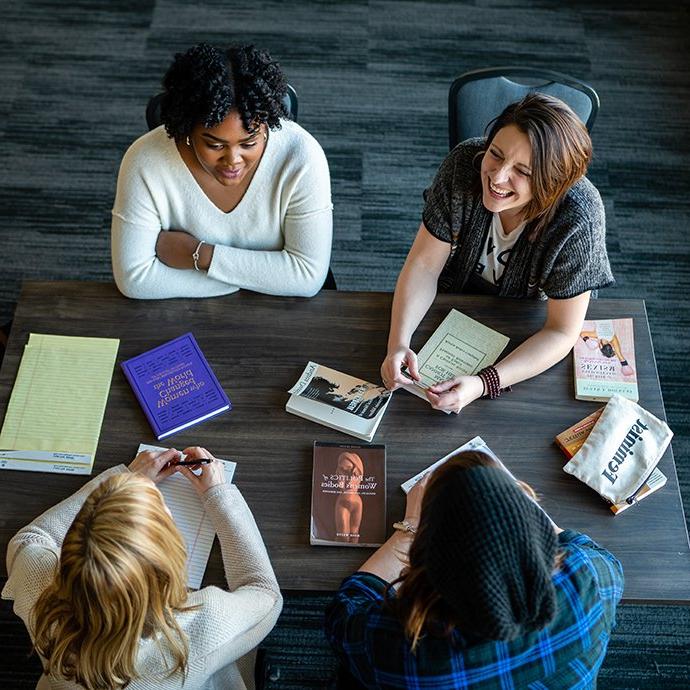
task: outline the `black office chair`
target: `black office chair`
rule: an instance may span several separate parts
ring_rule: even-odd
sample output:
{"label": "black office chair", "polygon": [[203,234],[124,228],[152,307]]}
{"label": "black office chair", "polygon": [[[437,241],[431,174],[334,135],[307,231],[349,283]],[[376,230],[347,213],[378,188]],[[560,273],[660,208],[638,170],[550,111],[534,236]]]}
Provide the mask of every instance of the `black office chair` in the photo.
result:
{"label": "black office chair", "polygon": [[564,74],[550,70],[528,67],[496,67],[471,71],[460,76],[452,83],[449,93],[449,142],[451,150],[460,142],[471,137],[484,136],[487,125],[508,105],[535,91],[555,96],[569,105],[591,132],[600,104],[596,91],[586,83]]}
{"label": "black office chair", "polygon": [[[148,103],[146,109],[146,120],[149,131],[161,125],[161,116],[160,112],[163,93],[159,93],[151,98]],[[292,86],[287,84],[287,92],[283,100],[283,102],[287,110],[289,119],[297,123],[298,111],[298,100],[296,92]]]}
{"label": "black office chair", "polygon": [[[161,101],[164,93],[159,93],[151,98],[148,103],[146,109],[146,120],[149,131],[161,125]],[[292,121],[297,122],[298,112],[298,100],[296,92],[292,86],[288,84],[286,93],[283,102],[288,112],[288,116]],[[337,284],[331,268],[329,267],[326,279],[321,289],[332,290],[337,290]]]}

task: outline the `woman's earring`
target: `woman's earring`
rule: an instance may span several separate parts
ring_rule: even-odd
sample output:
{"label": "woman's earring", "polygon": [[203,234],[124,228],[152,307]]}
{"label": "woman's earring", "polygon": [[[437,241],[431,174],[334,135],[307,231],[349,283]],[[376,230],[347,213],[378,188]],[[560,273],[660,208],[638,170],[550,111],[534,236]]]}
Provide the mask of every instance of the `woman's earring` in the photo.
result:
{"label": "woman's earring", "polygon": [[191,147],[190,137],[188,135],[186,138],[186,145],[189,147]]}

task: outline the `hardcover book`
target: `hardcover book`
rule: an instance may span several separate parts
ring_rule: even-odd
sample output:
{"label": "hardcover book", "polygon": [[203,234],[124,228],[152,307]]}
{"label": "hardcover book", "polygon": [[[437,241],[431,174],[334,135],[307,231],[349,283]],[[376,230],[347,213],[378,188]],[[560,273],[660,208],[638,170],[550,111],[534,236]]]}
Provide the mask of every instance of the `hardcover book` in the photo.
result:
{"label": "hardcover book", "polygon": [[158,440],[160,440],[230,409],[231,404],[200,349],[192,333],[188,333],[122,363],[121,367],[137,398]]}
{"label": "hardcover book", "polygon": [[625,319],[584,321],[582,330],[573,350],[574,362],[575,396],[577,400],[608,401],[615,393],[635,402],[639,399],[636,372],[633,321],[630,317]]}
{"label": "hardcover book", "polygon": [[[555,443],[568,459],[572,458],[582,446],[605,408],[600,408],[579,422],[573,425],[556,436]],[[624,511],[663,487],[667,482],[667,477],[656,467],[637,494],[633,503],[625,501],[615,504],[609,503],[610,510],[616,515]]]}
{"label": "hardcover book", "polygon": [[289,391],[291,395],[286,405],[286,411],[296,415],[367,441],[371,441],[380,423],[390,400],[391,392],[384,387],[354,377],[310,361],[307,365],[299,380]]}
{"label": "hardcover book", "polygon": [[426,399],[424,390],[435,384],[462,375],[473,375],[485,367],[493,364],[509,342],[509,338],[452,308],[448,314],[419,352],[417,356],[420,379],[418,383],[402,386],[407,390],[417,396]]}
{"label": "hardcover book", "polygon": [[315,442],[313,452],[313,473],[311,505],[310,544],[315,545],[327,545],[373,547],[383,545],[386,535],[386,454],[384,445],[368,445]]}

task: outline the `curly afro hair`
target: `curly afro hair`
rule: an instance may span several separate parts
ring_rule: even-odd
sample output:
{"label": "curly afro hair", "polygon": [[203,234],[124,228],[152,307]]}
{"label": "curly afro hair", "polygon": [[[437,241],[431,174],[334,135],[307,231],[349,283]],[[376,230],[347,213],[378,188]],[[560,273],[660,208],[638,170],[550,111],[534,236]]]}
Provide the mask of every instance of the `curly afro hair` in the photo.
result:
{"label": "curly afro hair", "polygon": [[257,49],[253,45],[233,46],[226,50],[202,43],[176,55],[163,80],[164,93],[161,102],[161,118],[168,135],[178,141],[182,140],[191,133],[194,126],[200,123],[206,127],[212,127],[220,123],[233,108],[238,110],[245,130],[250,131],[262,122],[272,129],[280,129],[280,118],[289,115],[282,101],[287,91],[287,82],[280,67],[267,52]]}

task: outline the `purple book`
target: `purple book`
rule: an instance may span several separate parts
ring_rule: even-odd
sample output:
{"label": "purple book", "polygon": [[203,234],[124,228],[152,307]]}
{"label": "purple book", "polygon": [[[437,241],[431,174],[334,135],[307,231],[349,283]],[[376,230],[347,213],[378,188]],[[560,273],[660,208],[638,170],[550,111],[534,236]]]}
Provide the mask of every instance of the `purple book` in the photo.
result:
{"label": "purple book", "polygon": [[122,363],[121,367],[148,419],[158,440],[162,439],[232,408],[231,404],[202,353],[192,333],[188,333]]}

